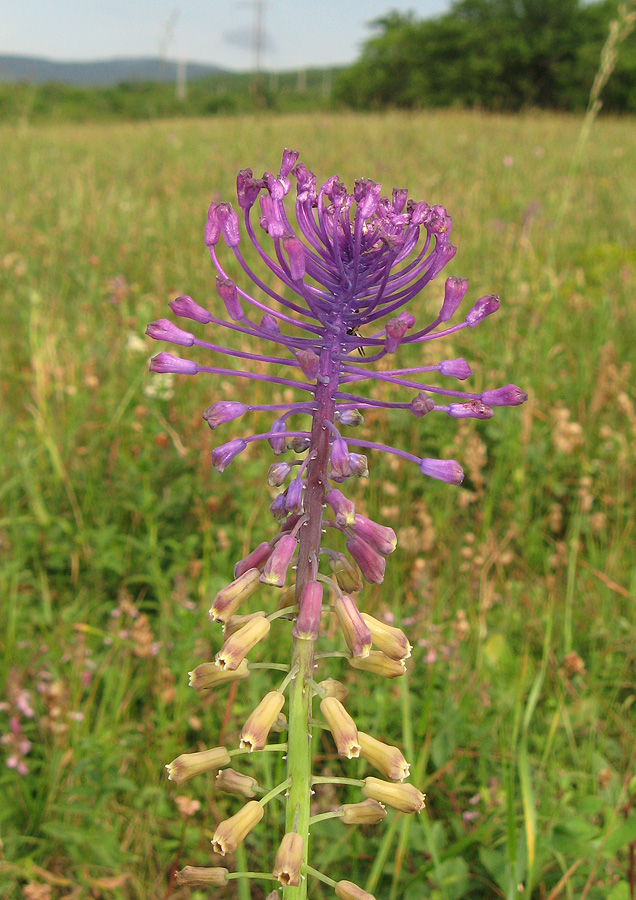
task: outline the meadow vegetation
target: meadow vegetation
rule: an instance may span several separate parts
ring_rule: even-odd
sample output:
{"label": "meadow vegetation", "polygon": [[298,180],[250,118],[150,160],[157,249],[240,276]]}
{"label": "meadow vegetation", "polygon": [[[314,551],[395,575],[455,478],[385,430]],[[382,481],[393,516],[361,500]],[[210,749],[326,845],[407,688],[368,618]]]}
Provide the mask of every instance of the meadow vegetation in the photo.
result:
{"label": "meadow vegetation", "polygon": [[[158,348],[142,336],[147,322],[168,314],[168,301],[185,292],[210,309],[220,306],[202,231],[210,199],[234,199],[234,176],[241,167],[276,171],[283,146],[295,147],[321,180],[337,171],[348,184],[364,175],[450,210],[458,253],[446,273],[470,278],[468,301],[498,291],[502,310],[485,325],[447,340],[442,352],[471,362],[474,390],[513,381],[530,393],[524,407],[499,410],[491,422],[367,415],[364,431],[428,456],[453,456],[467,469],[467,481],[459,489],[432,482],[401,462],[369,457],[371,478],[356,485],[355,507],[397,530],[399,541],[383,586],[364,589],[364,609],[402,625],[415,646],[406,678],[388,682],[357,674],[348,706],[360,726],[393,737],[401,733],[417,786],[427,792],[427,810],[415,819],[396,813],[362,835],[331,819],[314,828],[313,865],[339,871],[385,900],[505,898],[627,900],[634,897],[636,832],[635,600],[636,367],[636,132],[633,119],[600,119],[576,169],[569,171],[582,120],[553,114],[506,116],[440,111],[378,115],[244,116],[145,123],[3,127],[0,131],[2,218],[0,257],[1,310],[0,603],[0,729],[6,757],[0,768],[0,897],[10,900],[138,900],[213,896],[174,886],[171,873],[182,864],[215,865],[209,843],[215,825],[233,806],[206,775],[178,788],[166,781],[163,765],[182,752],[235,741],[246,717],[272,682],[262,671],[231,689],[197,696],[187,685],[187,671],[212,657],[220,639],[205,615],[212,596],[231,579],[234,560],[275,531],[268,519],[267,452],[251,447],[221,476],[210,468],[210,448],[234,436],[232,425],[212,436],[200,415],[217,398],[279,403],[263,386],[147,374],[147,360]],[[266,827],[253,831],[234,864],[251,868],[274,855],[282,832],[271,805]],[[281,778],[274,754],[262,754],[252,772],[266,786]],[[443,275],[420,298],[422,321],[440,308]],[[346,772],[327,738],[318,749],[322,774]],[[345,798],[343,789],[317,797],[318,812]],[[247,899],[246,888],[235,880],[219,897]],[[278,603],[275,590],[267,588],[254,605]],[[330,897],[330,890],[314,882],[312,900]],[[345,774],[366,774],[363,762],[352,761]],[[401,366],[426,352],[400,354]],[[264,644],[259,659],[281,651]],[[254,899],[268,892],[251,882]]]}

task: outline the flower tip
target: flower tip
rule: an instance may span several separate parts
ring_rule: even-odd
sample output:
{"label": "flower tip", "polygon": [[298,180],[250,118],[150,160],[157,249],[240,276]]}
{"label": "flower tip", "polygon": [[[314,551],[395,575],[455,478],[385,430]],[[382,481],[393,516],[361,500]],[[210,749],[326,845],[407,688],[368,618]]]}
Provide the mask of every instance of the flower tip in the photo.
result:
{"label": "flower tip", "polygon": [[463,482],[464,476],[464,471],[457,461],[453,460],[446,460],[425,458],[419,463],[419,468],[422,473],[428,476],[447,483],[459,485]]}
{"label": "flower tip", "polygon": [[189,375],[193,375],[197,373],[198,369],[197,365],[194,361],[183,359],[167,352],[161,352],[150,360],[149,371],[160,373],[168,373]]}

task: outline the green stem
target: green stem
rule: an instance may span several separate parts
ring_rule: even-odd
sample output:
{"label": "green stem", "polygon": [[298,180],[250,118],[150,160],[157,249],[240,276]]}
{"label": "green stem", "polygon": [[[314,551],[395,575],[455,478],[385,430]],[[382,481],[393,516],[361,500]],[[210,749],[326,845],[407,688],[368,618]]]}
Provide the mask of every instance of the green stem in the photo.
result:
{"label": "green stem", "polygon": [[283,782],[276,787],[271,790],[262,797],[258,802],[264,807],[268,802],[279,794],[286,790],[290,785],[290,779],[288,778]]}
{"label": "green stem", "polygon": [[[269,744],[257,751],[257,753],[270,752],[285,752],[287,749],[287,742],[282,742],[277,744]],[[243,749],[237,748],[228,750],[228,754],[231,758],[235,756],[246,754],[250,754],[254,752],[248,749]]]}
{"label": "green stem", "polygon": [[312,778],[312,785],[323,784],[336,784],[351,785],[361,787],[365,786],[365,780],[343,777],[316,776]]}
{"label": "green stem", "polygon": [[335,881],[309,865],[305,865],[303,868],[305,873],[311,875],[320,881],[330,886],[331,887],[335,887],[337,881]]}
{"label": "green stem", "polygon": [[321,821],[333,818],[341,818],[345,813],[341,810],[334,810],[319,814],[311,817],[309,821],[311,827],[312,826]]}

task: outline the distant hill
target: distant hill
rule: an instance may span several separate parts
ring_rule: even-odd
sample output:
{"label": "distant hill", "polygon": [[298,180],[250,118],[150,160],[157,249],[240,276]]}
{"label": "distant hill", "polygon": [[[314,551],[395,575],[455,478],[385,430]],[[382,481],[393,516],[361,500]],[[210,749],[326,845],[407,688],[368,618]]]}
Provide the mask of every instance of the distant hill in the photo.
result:
{"label": "distant hill", "polygon": [[[103,86],[114,85],[124,82],[174,82],[177,74],[177,63],[159,58],[116,58],[92,61],[70,62],[55,61],[44,58],[12,55],[0,55],[0,82],[20,82],[43,83],[51,82],[83,86]],[[186,67],[188,80],[224,74],[228,71],[219,67],[187,62]]]}

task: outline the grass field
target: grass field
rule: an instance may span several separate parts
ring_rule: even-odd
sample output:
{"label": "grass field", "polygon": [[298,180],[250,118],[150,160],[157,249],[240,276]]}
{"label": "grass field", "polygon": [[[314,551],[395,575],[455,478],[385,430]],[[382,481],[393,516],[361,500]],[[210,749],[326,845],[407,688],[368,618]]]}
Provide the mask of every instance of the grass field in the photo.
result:
{"label": "grass field", "polygon": [[[396,529],[400,541],[382,588],[364,589],[363,607],[378,616],[391,612],[416,645],[407,678],[392,683],[350,678],[337,659],[328,674],[351,681],[351,713],[406,749],[418,787],[427,792],[427,811],[415,820],[395,813],[365,835],[330,820],[315,829],[313,866],[344,871],[382,900],[522,897],[627,900],[634,897],[636,830],[636,576],[634,510],[636,431],[636,127],[633,119],[597,121],[579,167],[567,178],[582,120],[547,114],[507,117],[444,111],[436,114],[236,118],[99,126],[1,128],[0,347],[2,378],[0,481],[0,639],[2,643],[0,729],[9,766],[0,767],[0,898],[40,900],[214,896],[169,886],[174,865],[211,865],[210,834],[232,804],[204,775],[179,789],[165,780],[163,765],[185,750],[235,742],[245,717],[272,682],[260,671],[231,691],[199,696],[188,688],[186,672],[219,648],[206,616],[210,596],[231,579],[234,560],[275,531],[267,516],[269,452],[249,450],[221,476],[210,469],[209,448],[241,432],[230,424],[217,439],[199,417],[214,399],[272,396],[228,381],[150,376],[146,360],[158,347],[142,336],[147,322],[169,314],[168,301],[186,292],[205,305],[218,305],[202,230],[211,198],[233,199],[238,168],[277,171],[283,146],[295,147],[321,181],[336,171],[349,183],[363,175],[449,209],[458,253],[446,273],[470,278],[468,300],[496,291],[503,301],[498,315],[442,345],[443,357],[463,356],[472,364],[477,390],[513,381],[531,396],[523,408],[503,409],[489,422],[366,416],[365,432],[428,456],[453,455],[469,473],[461,489],[430,482],[409,468],[370,457],[371,479],[357,488],[356,506]],[[281,827],[272,817],[252,834],[235,865],[259,867],[273,858]],[[418,319],[440,309],[443,275],[421,296]],[[267,753],[252,768],[262,784],[276,784],[278,763]],[[327,739],[318,750],[323,771],[345,772]],[[280,659],[287,648],[271,646],[261,656]],[[233,881],[222,897],[246,899]],[[316,882],[312,900],[332,895]]]}

